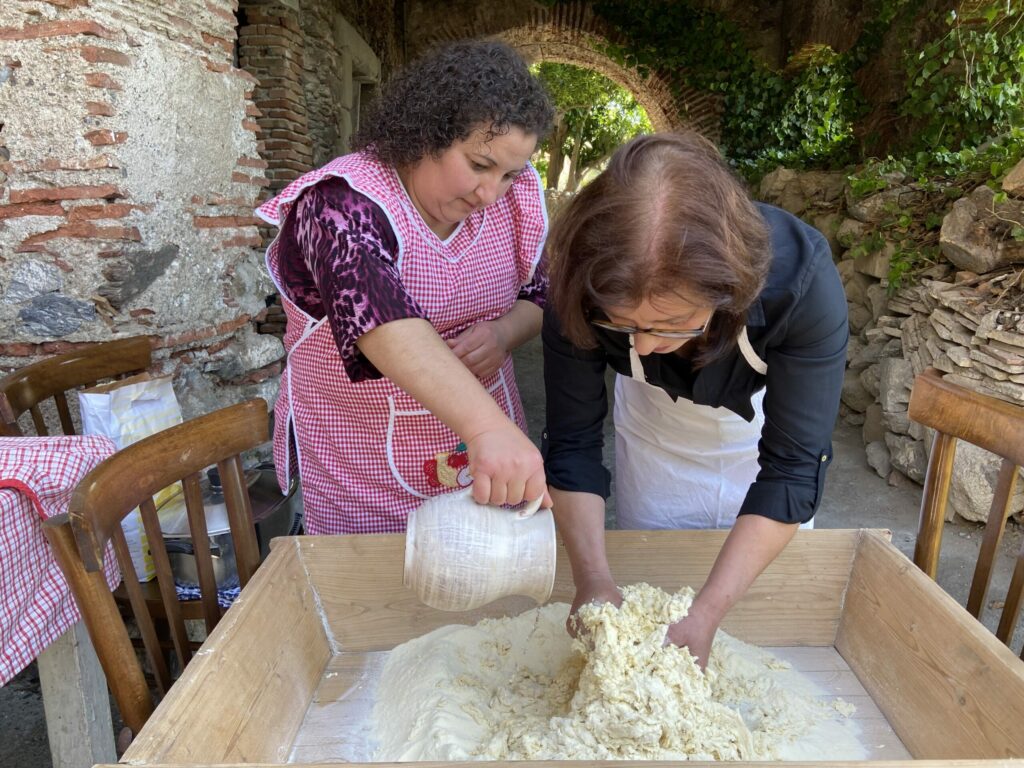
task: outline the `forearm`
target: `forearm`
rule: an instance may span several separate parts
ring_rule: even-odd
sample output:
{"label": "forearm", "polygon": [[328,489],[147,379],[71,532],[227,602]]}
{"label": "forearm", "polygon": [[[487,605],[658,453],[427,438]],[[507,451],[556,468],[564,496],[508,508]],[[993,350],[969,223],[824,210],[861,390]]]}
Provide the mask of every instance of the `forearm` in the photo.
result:
{"label": "forearm", "polygon": [[509,424],[508,418],[470,370],[465,367],[426,320],[409,318],[383,324],[364,334],[357,342],[358,347],[377,369],[425,406],[435,416],[467,442],[480,432]]}
{"label": "forearm", "polygon": [[506,347],[510,352],[536,336],[540,333],[543,316],[543,310],[532,302],[524,300],[517,300],[510,311],[501,317],[491,321],[498,326]]}
{"label": "forearm", "polygon": [[772,562],[791,540],[799,525],[782,523],[759,515],[748,514],[740,516],[731,530],[706,582],[695,599],[691,612],[701,612],[717,625],[763,570]]}
{"label": "forearm", "polygon": [[612,580],[605,550],[605,503],[602,497],[592,493],[564,491],[552,488],[553,512],[558,530],[569,557],[575,585],[579,586],[586,580],[595,578]]}

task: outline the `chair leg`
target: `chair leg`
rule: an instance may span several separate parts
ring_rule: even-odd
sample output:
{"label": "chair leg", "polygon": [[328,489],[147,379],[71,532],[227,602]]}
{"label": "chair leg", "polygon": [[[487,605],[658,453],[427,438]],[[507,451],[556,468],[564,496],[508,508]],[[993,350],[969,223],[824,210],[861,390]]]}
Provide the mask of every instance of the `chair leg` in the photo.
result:
{"label": "chair leg", "polygon": [[926,477],[918,532],[913,561],[932,579],[936,577],[949,489],[956,444],[955,437],[936,432]]}
{"label": "chair leg", "polygon": [[[66,521],[59,525],[49,524],[43,526],[43,531],[58,563],[66,577],[72,594],[80,606],[91,606],[92,610],[83,610],[83,619],[106,677],[108,685],[118,704],[123,720],[136,731],[140,730],[153,709],[152,699],[141,670],[136,661],[130,638],[124,628],[114,599],[102,571],[87,572],[82,563],[70,524]],[[120,631],[111,631],[114,626],[120,627]]]}
{"label": "chair leg", "polygon": [[[1024,599],[1024,543],[1020,550],[1008,590],[1004,607],[996,633],[997,638],[1008,645],[1012,642],[1013,630]],[[1022,649],[1022,658],[1024,658],[1024,649]]]}
{"label": "chair leg", "polygon": [[986,594],[990,585],[991,575],[1005,527],[1006,520],[1011,512],[1011,502],[1019,468],[1011,460],[1003,460],[1000,470],[974,574],[966,607],[973,616],[980,619]]}

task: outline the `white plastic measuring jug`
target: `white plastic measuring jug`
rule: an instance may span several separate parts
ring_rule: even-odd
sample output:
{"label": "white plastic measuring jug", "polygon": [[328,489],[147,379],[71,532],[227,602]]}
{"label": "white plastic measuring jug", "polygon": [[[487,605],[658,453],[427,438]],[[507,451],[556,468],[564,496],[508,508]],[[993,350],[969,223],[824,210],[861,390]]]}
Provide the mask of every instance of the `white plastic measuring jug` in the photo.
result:
{"label": "white plastic measuring jug", "polygon": [[540,500],[532,502],[520,511],[478,504],[471,498],[471,489],[466,489],[433,497],[408,515],[403,583],[414,591],[422,602],[436,609],[448,611],[470,610],[509,595],[526,595],[543,604],[551,595],[555,573],[556,543],[554,520],[550,509],[540,509]]}

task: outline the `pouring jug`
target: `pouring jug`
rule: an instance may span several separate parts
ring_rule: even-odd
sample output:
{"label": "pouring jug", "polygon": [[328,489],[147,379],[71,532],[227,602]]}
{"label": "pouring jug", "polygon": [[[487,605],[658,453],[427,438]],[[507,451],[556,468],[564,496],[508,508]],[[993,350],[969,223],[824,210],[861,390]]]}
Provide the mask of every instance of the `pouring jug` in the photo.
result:
{"label": "pouring jug", "polygon": [[404,570],[404,586],[413,589],[422,602],[436,609],[448,611],[470,610],[509,595],[526,595],[543,604],[551,594],[555,574],[556,542],[554,520],[550,509],[539,510],[540,499],[518,512],[500,507],[480,505],[473,501],[470,488],[431,498],[408,516]]}

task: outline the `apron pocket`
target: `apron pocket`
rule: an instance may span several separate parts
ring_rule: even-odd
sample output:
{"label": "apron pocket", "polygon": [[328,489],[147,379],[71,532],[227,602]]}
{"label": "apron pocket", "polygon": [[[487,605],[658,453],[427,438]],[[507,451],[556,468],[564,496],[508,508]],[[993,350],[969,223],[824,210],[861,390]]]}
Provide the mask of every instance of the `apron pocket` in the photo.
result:
{"label": "apron pocket", "polygon": [[[388,397],[388,419],[386,439],[386,454],[389,471],[398,485],[411,495],[424,499],[469,485],[472,480],[468,468],[468,455],[460,437],[450,430],[428,410],[421,408],[415,400],[403,394]],[[511,409],[503,376],[498,376],[496,382],[487,390],[507,415]]]}

